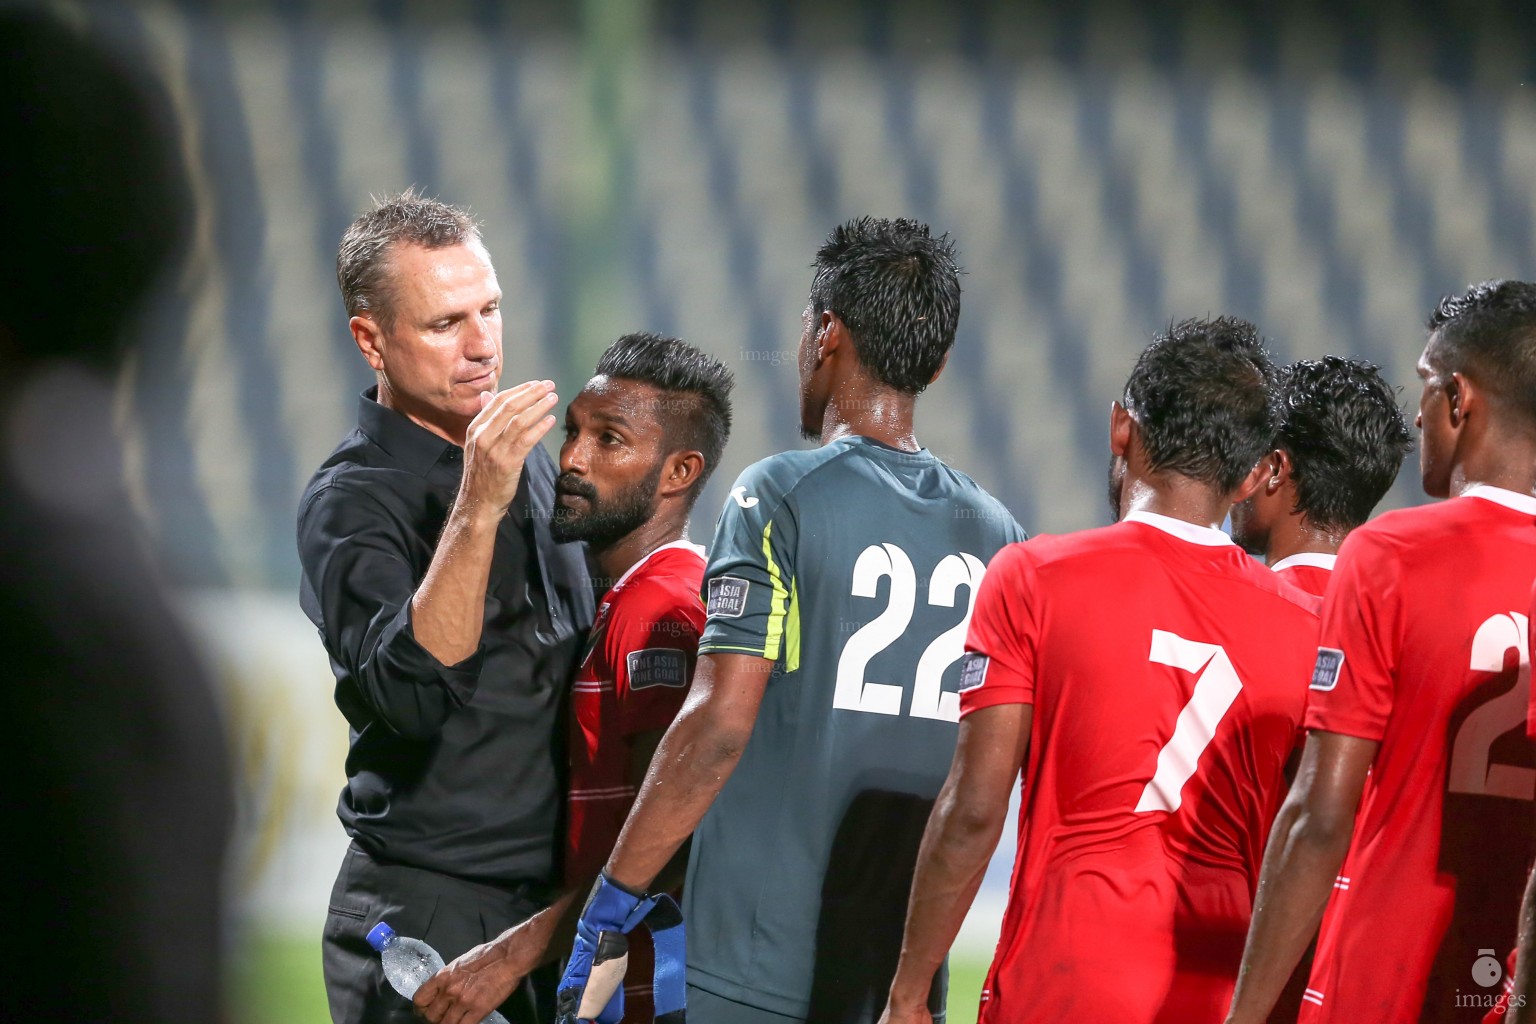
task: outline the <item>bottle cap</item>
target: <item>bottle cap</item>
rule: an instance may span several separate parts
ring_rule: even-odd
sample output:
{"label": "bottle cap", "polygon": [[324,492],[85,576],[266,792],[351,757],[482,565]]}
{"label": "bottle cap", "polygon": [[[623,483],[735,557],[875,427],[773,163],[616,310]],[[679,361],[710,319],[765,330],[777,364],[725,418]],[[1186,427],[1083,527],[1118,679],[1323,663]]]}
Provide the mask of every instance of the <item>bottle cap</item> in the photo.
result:
{"label": "bottle cap", "polygon": [[382,951],[389,940],[396,936],[394,931],[387,923],[380,921],[367,935],[366,940],[375,950]]}

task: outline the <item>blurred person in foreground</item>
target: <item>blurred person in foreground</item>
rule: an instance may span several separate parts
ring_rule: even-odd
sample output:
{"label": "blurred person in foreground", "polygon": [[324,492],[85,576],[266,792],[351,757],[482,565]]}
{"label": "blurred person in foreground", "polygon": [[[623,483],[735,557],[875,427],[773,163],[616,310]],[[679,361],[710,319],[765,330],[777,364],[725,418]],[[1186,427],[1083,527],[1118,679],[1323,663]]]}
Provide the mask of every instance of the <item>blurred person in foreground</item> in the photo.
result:
{"label": "blurred person in foreground", "polygon": [[[365,934],[382,919],[451,960],[542,910],[556,885],[564,769],[561,713],[593,611],[583,546],[551,536],[556,468],[538,442],[555,423],[553,383],[537,380],[498,392],[502,363],[501,290],[477,226],[464,211],[409,191],[379,201],[347,228],[339,248],[336,270],[352,338],[378,380],[359,400],[358,424],[317,471],[301,497],[298,520],[302,607],[319,631],[336,677],[335,698],[350,727],[351,742],[338,814],[352,841],[334,886],[324,932],[323,961],[331,1013],[337,1024],[415,1020],[411,1005],[390,988]],[[501,1008],[515,1022],[549,1019],[554,972],[534,971]]]}
{"label": "blurred person in foreground", "polygon": [[1270,568],[1294,585],[1321,599],[1345,536],[1365,521],[1394,482],[1413,441],[1393,390],[1372,364],[1331,355],[1319,360],[1300,360],[1281,371],[1282,422],[1276,447],[1263,459],[1268,472],[1255,494],[1232,507],[1232,536],[1250,554],[1263,557]]}
{"label": "blurred person in foreground", "polygon": [[[557,539],[584,541],[599,578],[614,581],[600,603],[572,698],[571,761],[564,891],[549,907],[490,942],[465,953],[416,992],[419,1014],[434,1024],[478,1024],[534,967],[557,960],[569,948],[577,909],[611,851],[663,733],[682,706],[694,668],[705,611],[700,595],[705,564],[704,550],[687,539],[687,520],[702,488],[718,464],[730,434],[732,377],[725,365],[678,340],[645,333],[623,336],[600,357],[594,375],[567,407],[552,531]],[[631,938],[622,1012],[626,1022],[653,1020],[652,961],[646,940]],[[682,882],[680,863],[660,885],[671,890]]]}
{"label": "blurred person in foreground", "polygon": [[1275,370],[1253,324],[1227,317],[1176,323],[1141,354],[1110,417],[1111,490],[1116,525],[1010,545],[989,565],[965,645],[959,748],[923,839],[900,960],[885,1021],[923,1022],[932,972],[954,940],[1006,820],[1010,788],[1023,770],[1018,848],[999,945],[982,994],[982,1023],[1116,1020],[1128,1024],[1190,1024],[1219,1020],[1235,983],[1264,841],[1284,787],[1283,769],[1298,739],[1317,624],[1310,598],[1249,558],[1219,527],[1233,506],[1263,485],[1280,422]]}
{"label": "blurred person in foreground", "polygon": [[143,304],[178,256],[191,213],[167,97],[108,52],[44,14],[14,10],[0,13],[0,215],[10,239],[0,250],[0,546],[0,651],[8,731],[3,811],[7,840],[7,926],[0,944],[0,981],[7,1020],[109,1020],[131,1024],[205,1024],[223,1019],[221,987],[225,922],[221,886],[233,797],[223,729],[209,680],[161,589],[131,514],[111,419],[110,381]]}
{"label": "blurred person in foreground", "polygon": [[[959,646],[987,558],[1024,533],[1001,504],[919,444],[913,428],[917,396],[940,375],[953,344],[960,310],[958,269],[950,240],[910,220],[859,218],[837,227],[817,253],[799,344],[799,426],[819,447],[774,455],[745,470],[723,504],[706,567],[707,621],[690,698],[661,743],[623,832],[582,913],[575,950],[560,992],[561,1021],[598,1016],[608,999],[598,986],[583,1007],[585,984],[603,933],[623,933],[646,913],[649,888],[692,833],[684,904],[689,929],[687,1013],[711,1024],[874,1021],[894,963],[918,836],[954,747]],[[942,1018],[945,986],[941,978],[930,1011]]]}
{"label": "blurred person in foreground", "polygon": [[1509,949],[1516,939],[1517,908],[1533,848],[1529,814],[1536,791],[1532,744],[1525,737],[1529,669],[1527,612],[1536,565],[1536,284],[1500,280],[1442,300],[1429,317],[1427,341],[1418,362],[1421,481],[1426,494],[1446,501],[1385,513],[1349,535],[1325,597],[1306,722],[1309,732],[1299,772],[1269,840],[1256,908],[1229,1022],[1262,1022],[1312,935],[1320,936],[1300,1021],[1396,1024],[1469,1020],[1498,996],[1475,968],[1488,951]]}

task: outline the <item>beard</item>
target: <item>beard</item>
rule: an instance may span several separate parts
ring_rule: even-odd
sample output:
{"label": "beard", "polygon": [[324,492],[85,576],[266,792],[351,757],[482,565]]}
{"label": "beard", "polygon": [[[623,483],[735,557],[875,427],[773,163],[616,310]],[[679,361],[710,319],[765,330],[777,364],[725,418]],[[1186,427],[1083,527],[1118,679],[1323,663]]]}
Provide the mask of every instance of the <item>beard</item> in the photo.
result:
{"label": "beard", "polygon": [[1122,512],[1124,485],[1127,467],[1125,459],[1120,456],[1112,456],[1109,465],[1106,492],[1106,496],[1112,516],[1112,521],[1118,523],[1122,517]]}
{"label": "beard", "polygon": [[799,433],[803,440],[820,443],[822,437],[822,424],[812,416],[810,408],[811,398],[807,386],[802,386],[800,397],[799,414]]}
{"label": "beard", "polygon": [[1248,553],[1262,558],[1266,556],[1269,543],[1269,532],[1257,530],[1252,521],[1254,513],[1253,499],[1249,498],[1232,506],[1230,513],[1231,521],[1231,536],[1240,547]]}
{"label": "beard", "polygon": [[[561,473],[555,483],[556,498],[550,527],[553,539],[558,542],[585,541],[593,551],[605,551],[646,523],[655,512],[655,493],[663,467],[659,462],[645,478],[602,499],[595,486],[574,474]],[[560,503],[561,494],[585,498],[585,511]]]}

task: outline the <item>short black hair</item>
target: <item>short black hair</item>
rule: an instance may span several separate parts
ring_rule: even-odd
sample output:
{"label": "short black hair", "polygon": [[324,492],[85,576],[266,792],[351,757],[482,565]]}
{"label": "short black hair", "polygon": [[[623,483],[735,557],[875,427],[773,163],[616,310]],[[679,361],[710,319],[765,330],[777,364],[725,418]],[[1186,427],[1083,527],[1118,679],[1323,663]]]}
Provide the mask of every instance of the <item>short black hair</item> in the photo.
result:
{"label": "short black hair", "polygon": [[690,502],[695,500],[720,460],[730,435],[731,421],[730,395],[735,383],[732,373],[722,362],[678,339],[644,331],[622,336],[602,354],[595,369],[595,374],[649,385],[663,393],[657,409],[668,450],[697,450],[703,454],[704,467],[689,496]]}
{"label": "short black hair", "polygon": [[1432,337],[1439,336],[1432,355],[1438,369],[1464,373],[1479,384],[1501,408],[1519,419],[1529,429],[1536,429],[1536,284],[1511,280],[1495,280],[1472,285],[1461,294],[1444,297],[1432,312],[1426,325]]}
{"label": "short black hair", "polygon": [[933,238],[927,225],[912,220],[859,217],[836,227],[816,254],[810,300],[813,313],[833,311],[849,330],[859,362],[879,381],[910,396],[921,393],[935,377],[954,341],[960,310],[961,289],[954,245],[947,234]]}
{"label": "short black hair", "polygon": [[1281,371],[1280,384],[1284,417],[1276,446],[1290,454],[1297,491],[1297,509],[1319,528],[1351,530],[1365,522],[1395,480],[1406,454],[1412,449],[1412,438],[1395,393],[1374,364],[1330,355],[1320,360],[1300,360]]}
{"label": "short black hair", "polygon": [[1124,390],[1123,404],[1140,426],[1143,447],[1152,470],[1178,473],[1228,492],[1236,488],[1275,442],[1281,421],[1275,366],[1255,325],[1239,318],[1223,316],[1212,319],[1188,319],[1172,324],[1166,332],[1158,334],[1137,360]]}

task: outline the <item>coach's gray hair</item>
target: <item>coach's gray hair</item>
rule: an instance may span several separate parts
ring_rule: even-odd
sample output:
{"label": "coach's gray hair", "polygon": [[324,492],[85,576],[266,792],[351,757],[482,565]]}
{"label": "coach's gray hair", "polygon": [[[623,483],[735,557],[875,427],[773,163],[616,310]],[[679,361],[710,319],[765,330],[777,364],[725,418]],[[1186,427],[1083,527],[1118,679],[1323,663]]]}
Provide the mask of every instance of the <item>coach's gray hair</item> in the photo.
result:
{"label": "coach's gray hair", "polygon": [[410,243],[433,249],[480,242],[479,226],[468,211],[420,194],[413,186],[398,194],[373,199],[374,206],[356,219],[343,234],[336,258],[337,279],[348,316],[371,315],[384,329],[392,326],[393,316],[390,259],[395,243]]}

